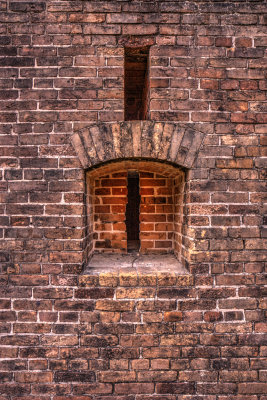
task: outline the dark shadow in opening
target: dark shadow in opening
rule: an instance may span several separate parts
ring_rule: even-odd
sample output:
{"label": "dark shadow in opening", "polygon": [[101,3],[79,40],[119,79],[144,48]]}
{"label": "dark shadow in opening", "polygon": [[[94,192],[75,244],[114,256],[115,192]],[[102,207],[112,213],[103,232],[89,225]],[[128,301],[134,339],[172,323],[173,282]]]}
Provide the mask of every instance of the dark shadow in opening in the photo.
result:
{"label": "dark shadow in opening", "polygon": [[149,88],[149,66],[148,68],[149,60],[149,47],[129,47],[125,49],[125,84],[124,88],[125,104],[125,120],[148,120]]}
{"label": "dark shadow in opening", "polygon": [[139,229],[140,221],[139,223],[140,217],[140,204],[139,181],[139,176],[138,172],[134,171],[128,171],[128,201],[126,207],[126,221],[127,243],[127,252],[129,253],[139,251],[140,245],[140,240],[139,236],[140,228]]}

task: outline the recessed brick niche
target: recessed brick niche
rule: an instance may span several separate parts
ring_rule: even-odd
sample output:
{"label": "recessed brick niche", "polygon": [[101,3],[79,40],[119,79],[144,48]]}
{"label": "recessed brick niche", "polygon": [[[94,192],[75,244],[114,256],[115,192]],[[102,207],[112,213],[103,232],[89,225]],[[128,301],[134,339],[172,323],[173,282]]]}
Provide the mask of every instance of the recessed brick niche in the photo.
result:
{"label": "recessed brick niche", "polygon": [[88,228],[92,251],[103,252],[127,253],[127,243],[129,251],[129,240],[130,232],[126,233],[126,207],[129,200],[129,191],[127,187],[129,174],[133,171],[139,176],[139,186],[140,200],[139,215],[135,216],[136,220],[132,224],[132,229],[139,225],[140,253],[144,254],[151,253],[162,253],[175,252],[176,256],[180,256],[182,239],[181,240],[183,214],[184,172],[180,169],[168,164],[152,161],[124,160],[105,165],[87,172],[87,190]]}
{"label": "recessed brick niche", "polygon": [[[186,266],[189,252],[186,237],[187,224],[183,224],[185,185],[185,178],[186,172],[194,163],[204,136],[203,132],[196,130],[193,124],[187,127],[177,123],[167,123],[148,121],[127,121],[129,122],[91,124],[76,133],[72,136],[72,143],[81,162],[86,170],[86,215],[84,264],[88,263],[93,253],[112,253],[125,254],[131,250],[133,227],[138,231],[133,249],[142,254],[174,253],[178,260]],[[137,208],[135,219],[129,222],[127,207],[131,200],[129,196],[129,178],[134,173],[138,181],[137,188],[140,204]],[[131,210],[137,201],[132,202]]]}

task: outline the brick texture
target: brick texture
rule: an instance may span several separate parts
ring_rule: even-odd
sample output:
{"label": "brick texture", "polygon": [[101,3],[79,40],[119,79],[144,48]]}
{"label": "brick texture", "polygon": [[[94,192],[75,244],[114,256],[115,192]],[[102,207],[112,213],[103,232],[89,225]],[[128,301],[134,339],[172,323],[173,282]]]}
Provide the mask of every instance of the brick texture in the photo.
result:
{"label": "brick texture", "polygon": [[[266,322],[266,220],[264,216],[266,152],[266,1],[118,1],[0,0],[0,354],[0,398],[4,400],[192,400],[266,400],[267,333]],[[152,176],[141,177],[143,194],[142,210],[156,210],[141,213],[142,218],[160,216],[164,221],[142,221],[142,244],[151,242],[153,250],[174,249],[188,269],[188,274],[181,276],[175,273],[118,271],[87,275],[80,274],[97,243],[107,240],[114,246],[112,232],[101,221],[102,209],[111,218],[115,206],[123,210],[125,194],[112,194],[113,189],[125,189],[125,185],[111,186],[112,180],[125,182],[125,178],[111,175],[128,170],[125,159],[154,162],[150,170],[140,168],[140,173],[149,172]],[[149,48],[149,63],[144,115],[147,121],[125,121],[124,78],[124,48]],[[120,235],[120,250],[125,240],[124,220],[116,222],[116,238]],[[114,160],[121,161],[120,170],[104,173],[98,166],[111,168]],[[170,165],[182,174],[170,177]],[[113,204],[114,199],[121,199],[122,204]],[[172,196],[166,194],[172,186]]]}

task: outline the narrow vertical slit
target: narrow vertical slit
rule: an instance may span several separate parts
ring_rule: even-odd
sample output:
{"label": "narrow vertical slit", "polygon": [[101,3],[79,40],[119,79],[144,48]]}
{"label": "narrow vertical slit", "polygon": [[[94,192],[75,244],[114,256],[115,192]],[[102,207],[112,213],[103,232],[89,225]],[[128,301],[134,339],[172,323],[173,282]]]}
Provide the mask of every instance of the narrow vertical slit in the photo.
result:
{"label": "narrow vertical slit", "polygon": [[144,120],[148,119],[149,109],[149,47],[129,47],[125,49],[125,65],[124,69],[125,79],[124,91],[125,109],[125,120]]}
{"label": "narrow vertical slit", "polygon": [[129,253],[139,251],[140,245],[140,241],[139,234],[140,230],[139,226],[140,224],[139,219],[140,213],[140,204],[139,181],[139,176],[138,172],[134,171],[128,171],[128,201],[126,207],[126,221],[127,243],[127,250]]}

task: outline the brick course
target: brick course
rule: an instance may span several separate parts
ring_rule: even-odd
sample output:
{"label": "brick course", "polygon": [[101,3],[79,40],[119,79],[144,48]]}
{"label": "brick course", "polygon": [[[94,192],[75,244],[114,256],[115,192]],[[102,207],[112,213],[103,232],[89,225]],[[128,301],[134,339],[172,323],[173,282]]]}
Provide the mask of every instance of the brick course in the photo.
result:
{"label": "brick course", "polygon": [[[4,400],[82,400],[152,400],[266,400],[266,222],[264,218],[266,147],[266,2],[260,1],[211,2],[139,1],[28,1],[2,0],[0,6],[0,268],[1,275],[0,316],[0,397]],[[185,172],[183,211],[179,178],[174,185],[173,208],[174,248],[187,266],[189,274],[181,276],[157,271],[130,275],[126,272],[80,275],[84,263],[92,253],[94,237],[93,207],[88,207],[94,194],[84,171],[91,167],[94,172],[101,163],[125,158],[161,160],[174,163]],[[150,46],[147,121],[124,121],[124,48]],[[166,221],[153,222],[153,233],[161,232]],[[168,195],[159,193],[160,186],[145,186],[166,199]],[[114,207],[120,205],[107,203],[94,206]],[[98,194],[102,200],[110,194]],[[95,188],[113,189],[109,185]],[[98,234],[107,234],[101,227]]]}

